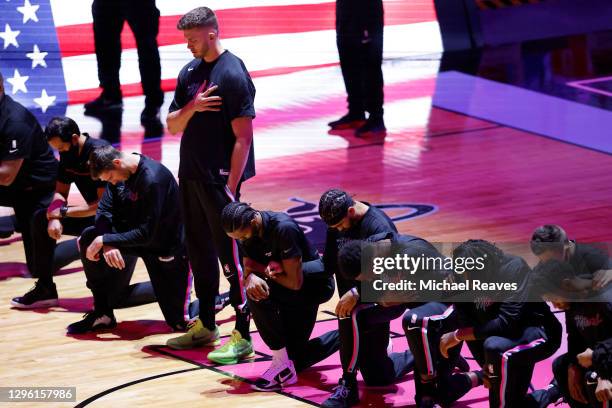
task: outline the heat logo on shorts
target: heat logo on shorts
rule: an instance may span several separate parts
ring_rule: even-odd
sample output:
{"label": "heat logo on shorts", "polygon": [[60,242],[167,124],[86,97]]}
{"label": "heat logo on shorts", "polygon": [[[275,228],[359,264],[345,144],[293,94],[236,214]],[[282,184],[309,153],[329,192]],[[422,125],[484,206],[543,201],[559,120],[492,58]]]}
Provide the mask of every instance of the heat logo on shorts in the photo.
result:
{"label": "heat logo on shorts", "polygon": [[[286,213],[292,217],[300,226],[304,231],[308,238],[320,252],[324,249],[327,227],[325,223],[320,219],[318,208],[318,203],[311,202],[295,197],[288,199],[297,205],[286,210]],[[420,204],[404,203],[390,204],[374,204],[374,206],[386,212],[392,220],[396,223],[402,222],[411,219],[428,215],[433,213],[437,210],[436,206],[428,204]]]}

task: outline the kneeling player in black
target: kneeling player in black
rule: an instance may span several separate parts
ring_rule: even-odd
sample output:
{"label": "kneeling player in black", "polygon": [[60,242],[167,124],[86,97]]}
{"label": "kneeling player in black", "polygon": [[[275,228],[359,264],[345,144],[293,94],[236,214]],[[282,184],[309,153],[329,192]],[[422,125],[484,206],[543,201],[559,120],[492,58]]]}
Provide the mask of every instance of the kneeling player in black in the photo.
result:
{"label": "kneeling player in black", "polygon": [[[441,355],[447,358],[450,349],[466,341],[473,356],[483,369],[485,383],[489,389],[489,407],[530,407],[539,405],[535,398],[527,393],[535,364],[549,357],[558,349],[561,339],[561,325],[544,302],[525,303],[523,297],[530,272],[529,266],[519,257],[504,253],[492,244],[482,240],[468,240],[453,250],[453,258],[484,259],[484,276],[487,281],[503,281],[520,283],[516,298],[501,302],[492,300],[485,296],[472,303],[455,303],[455,309],[459,323],[459,329],[446,333],[441,338],[439,347]],[[453,385],[446,388],[444,394],[439,397],[442,403],[447,404],[461,397],[473,387],[474,383],[465,378],[459,378],[460,382],[452,378],[447,382]],[[462,275],[466,280],[470,279],[471,270]]]}
{"label": "kneeling player in black", "polygon": [[[340,338],[340,355],[344,373],[332,397],[324,403],[330,406],[343,406],[354,403],[358,398],[356,378],[354,371],[348,370],[351,361],[356,361],[356,354],[354,346],[356,340],[353,335],[353,327],[350,317],[353,310],[360,305],[359,282],[345,278],[339,273],[338,264],[338,253],[339,249],[345,241],[358,239],[362,240],[379,233],[398,232],[391,219],[382,211],[366,202],[355,200],[344,191],[337,189],[330,189],[321,196],[319,203],[319,212],[321,219],[328,225],[323,261],[326,272],[335,275],[340,298],[336,307],[336,314],[339,318],[338,322]],[[380,333],[380,338],[389,341],[389,336],[384,333]]]}
{"label": "kneeling player in black", "polygon": [[309,341],[315,323],[319,305],[329,300],[334,292],[333,276],[326,273],[318,253],[311,245],[297,223],[286,214],[268,211],[256,211],[246,203],[232,202],[224,208],[221,218],[224,230],[230,237],[239,241],[243,254],[245,281],[249,307],[256,325],[262,338],[273,354],[271,365],[255,383],[252,388],[261,391],[276,391],[297,381],[296,373],[317,363],[339,349],[338,331],[332,331]]}
{"label": "kneeling player in black", "polygon": [[557,225],[544,225],[535,229],[530,242],[532,251],[538,257],[541,263],[552,259],[568,262],[572,267],[577,276],[586,276],[594,291],[605,287],[612,282],[612,259],[603,251],[591,245],[583,244],[569,239],[564,229]]}
{"label": "kneeling player in black", "polygon": [[187,305],[188,267],[183,238],[183,223],[180,216],[178,196],[178,185],[171,172],[160,163],[138,154],[123,154],[109,145],[94,150],[90,157],[91,176],[109,183],[97,210],[95,226],[86,229],[80,237],[81,256],[87,278],[87,284],[94,296],[94,311],[87,314],[84,320],[71,324],[67,332],[74,334],[114,327],[116,323],[113,311],[116,299],[121,297],[120,291],[127,286],[124,281],[126,276],[124,256],[129,255],[142,257],[152,283],[155,294],[167,324],[175,330],[183,330],[186,326],[185,318]]}
{"label": "kneeling player in black", "polygon": [[[362,302],[354,308],[344,320],[350,323],[354,340],[351,352],[343,354],[341,348],[341,359],[343,370],[343,379],[332,396],[323,403],[322,407],[347,407],[357,404],[359,400],[356,378],[357,371],[360,371],[367,386],[384,386],[396,382],[413,369],[414,361],[412,354],[409,350],[394,353],[389,350],[390,340],[390,322],[401,316],[407,308],[421,305],[412,303],[392,301],[394,302],[366,303]],[[369,281],[370,275],[362,273],[362,245],[367,244],[382,244],[374,248],[377,257],[389,257],[396,254],[405,254],[410,257],[425,256],[436,258],[443,256],[429,243],[421,238],[390,232],[373,235],[365,240],[354,240],[345,242],[340,248],[338,260],[341,275],[348,281],[360,282]],[[423,269],[416,273],[425,273]]]}
{"label": "kneeling player in black", "polygon": [[[63,235],[80,236],[84,229],[94,225],[96,209],[106,187],[106,183],[91,178],[88,161],[90,154],[95,148],[108,145],[107,141],[91,138],[85,133],[81,133],[75,121],[67,117],[55,117],[48,124],[45,130],[45,135],[49,145],[60,153],[59,171],[53,200],[48,208],[42,208],[35,212],[31,221],[31,231],[33,244],[34,258],[32,274],[38,278],[35,287],[23,296],[14,298],[11,303],[14,307],[25,309],[56,306],[58,302],[57,290],[53,280],[53,273],[71,262],[81,258],[76,238],[55,244]],[[128,301],[126,305],[142,304],[155,301],[150,282],[131,285],[129,293],[135,295],[135,299]],[[86,203],[68,206],[68,196],[72,182],[76,185]],[[128,273],[132,274],[135,258]]]}
{"label": "kneeling player in black", "polygon": [[598,293],[581,291],[579,287],[572,287],[575,277],[575,272],[569,263],[553,259],[537,265],[533,273],[533,286],[539,290],[545,300],[549,301],[557,308],[565,311],[565,317],[568,346],[568,352],[556,358],[553,364],[554,382],[545,392],[547,401],[554,402],[562,395],[572,408],[607,407],[612,401],[612,374],[609,353],[612,347],[612,288]]}

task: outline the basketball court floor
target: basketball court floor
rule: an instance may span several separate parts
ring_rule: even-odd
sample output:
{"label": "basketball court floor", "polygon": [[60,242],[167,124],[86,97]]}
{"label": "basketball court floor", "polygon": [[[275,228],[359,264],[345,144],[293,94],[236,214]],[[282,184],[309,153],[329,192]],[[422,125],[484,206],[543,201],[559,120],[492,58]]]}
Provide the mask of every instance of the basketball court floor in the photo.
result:
{"label": "basketball court floor", "polygon": [[[347,130],[330,135],[326,123],[346,113],[342,76],[335,60],[307,67],[271,71],[262,66],[253,77],[257,89],[255,129],[256,177],[244,184],[241,198],[255,208],[289,212],[320,248],[324,239],[324,225],[318,217],[317,205],[320,194],[330,187],[341,187],[359,199],[378,205],[395,218],[399,230],[436,242],[457,242],[476,237],[502,243],[525,243],[536,226],[546,223],[561,224],[572,238],[584,242],[612,241],[612,115],[609,40],[610,32],[512,45],[466,54],[443,54],[434,41],[426,49],[403,53],[387,50],[384,64],[386,137],[357,139]],[[81,336],[66,336],[65,327],[91,308],[92,300],[80,263],[69,264],[55,279],[60,297],[59,307],[22,312],[9,307],[10,298],[25,293],[34,283],[27,275],[21,242],[18,234],[0,241],[0,330],[2,386],[74,386],[77,390],[76,403],[27,403],[27,406],[219,406],[288,407],[320,404],[336,384],[341,371],[337,354],[306,371],[296,385],[278,393],[253,393],[248,385],[267,366],[270,353],[253,328],[257,360],[230,366],[217,366],[206,359],[207,348],[178,352],[162,346],[173,335],[166,326],[156,304],[115,311],[119,325],[112,331]],[[92,94],[74,93],[65,113],[93,136],[109,138],[125,151],[141,152],[166,164],[175,174],[178,168],[180,136],[145,137],[138,120],[144,99],[137,95],[125,97],[122,119],[84,117],[82,105]],[[362,406],[414,407],[412,374],[392,387],[362,389]],[[335,327],[335,296],[321,308],[314,335]],[[470,391],[456,406],[477,408],[489,406],[484,387]],[[536,389],[546,386],[551,378],[550,360],[538,364],[531,383]],[[230,307],[217,315],[222,334],[228,337],[233,327]],[[394,351],[407,348],[399,321],[392,323]],[[143,263],[139,263],[133,280],[148,280]],[[167,92],[164,114],[173,96]],[[535,260],[524,253],[531,266]]]}

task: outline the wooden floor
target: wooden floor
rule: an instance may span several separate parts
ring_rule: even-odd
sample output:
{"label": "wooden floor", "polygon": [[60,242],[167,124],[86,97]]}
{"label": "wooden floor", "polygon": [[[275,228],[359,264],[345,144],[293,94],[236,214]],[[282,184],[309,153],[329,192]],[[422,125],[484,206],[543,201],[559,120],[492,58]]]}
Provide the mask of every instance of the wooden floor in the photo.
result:
{"label": "wooden floor", "polygon": [[[315,203],[325,189],[335,186],[346,189],[359,199],[379,203],[425,203],[435,205],[438,211],[399,224],[400,231],[422,236],[432,241],[459,241],[470,238],[483,238],[500,242],[525,242],[535,226],[544,223],[557,223],[564,226],[572,238],[587,241],[609,241],[612,237],[612,160],[611,156],[438,109],[432,107],[427,125],[391,133],[385,141],[363,141],[347,136],[349,147],[285,157],[259,160],[257,166],[258,175],[243,187],[243,199],[262,209],[284,210],[291,206],[288,199],[296,196]],[[120,327],[112,333],[86,340],[67,337],[64,329],[90,307],[91,299],[81,271],[60,276],[55,279],[61,299],[61,306],[50,310],[20,311],[9,308],[9,299],[31,288],[32,280],[18,276],[24,269],[21,241],[13,241],[0,247],[2,273],[13,276],[0,282],[0,343],[2,347],[1,386],[76,386],[78,403],[109,390],[90,404],[96,407],[147,406],[178,406],[183,402],[191,406],[299,406],[305,403],[276,394],[250,393],[247,385],[226,375],[171,358],[161,358],[146,351],[148,346],[162,344],[170,337],[157,306],[149,305],[116,311]],[[227,309],[220,314],[222,334],[229,334],[233,326]],[[134,279],[148,280],[140,262]],[[112,391],[115,387],[152,377],[152,379]],[[335,298],[320,310],[333,310]],[[43,407],[75,405],[40,403]]]}

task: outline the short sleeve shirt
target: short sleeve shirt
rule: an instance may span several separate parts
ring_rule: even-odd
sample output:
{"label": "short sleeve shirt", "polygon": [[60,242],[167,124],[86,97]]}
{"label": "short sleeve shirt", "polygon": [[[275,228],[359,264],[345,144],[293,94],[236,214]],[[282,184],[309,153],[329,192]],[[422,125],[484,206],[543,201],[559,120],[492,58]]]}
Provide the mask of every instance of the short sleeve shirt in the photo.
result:
{"label": "short sleeve shirt", "polygon": [[7,161],[23,159],[22,165],[14,181],[10,187],[18,190],[53,185],[57,177],[58,163],[44,136],[40,125],[32,113],[20,104],[16,102],[8,95],[4,95],[0,101],[0,161]]}
{"label": "short sleeve shirt", "polygon": [[[195,59],[186,65],[181,71],[178,78],[174,98],[168,111],[173,112],[182,108],[195,97],[198,90],[205,83],[204,90],[217,84],[218,88],[211,96],[220,96],[223,101],[219,112],[208,111],[195,113],[189,121],[182,135],[180,150],[179,179],[200,180],[208,183],[226,184],[231,166],[231,158],[236,139],[230,122],[240,117],[255,117],[254,101],[255,95],[255,87],[243,62],[229,51],[225,51],[214,61],[209,63],[201,59]],[[254,177],[255,173],[253,144],[251,144],[248,160],[241,181]]]}

